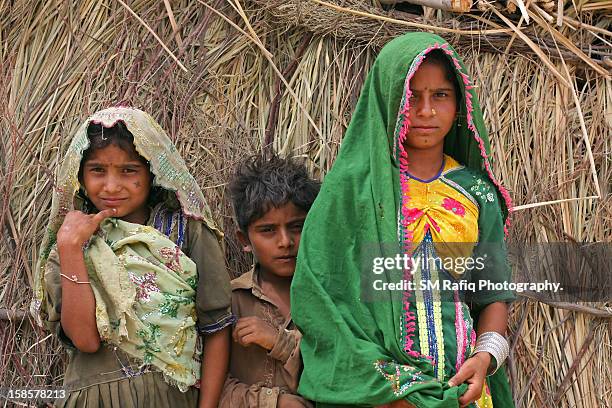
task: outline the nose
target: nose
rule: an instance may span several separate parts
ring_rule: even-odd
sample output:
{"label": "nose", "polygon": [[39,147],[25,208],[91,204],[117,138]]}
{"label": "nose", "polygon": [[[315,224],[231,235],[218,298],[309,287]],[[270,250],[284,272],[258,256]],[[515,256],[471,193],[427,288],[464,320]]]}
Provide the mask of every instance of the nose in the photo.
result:
{"label": "nose", "polygon": [[416,102],[416,114],[421,117],[428,118],[433,116],[433,107],[431,97],[430,95],[421,95]]}
{"label": "nose", "polygon": [[279,239],[278,243],[279,247],[284,248],[289,248],[293,246],[295,241],[293,235],[285,228],[281,228],[279,231]]}
{"label": "nose", "polygon": [[115,193],[121,191],[122,187],[121,183],[119,179],[119,178],[112,174],[107,175],[107,176],[105,180],[104,187],[105,191],[109,193]]}

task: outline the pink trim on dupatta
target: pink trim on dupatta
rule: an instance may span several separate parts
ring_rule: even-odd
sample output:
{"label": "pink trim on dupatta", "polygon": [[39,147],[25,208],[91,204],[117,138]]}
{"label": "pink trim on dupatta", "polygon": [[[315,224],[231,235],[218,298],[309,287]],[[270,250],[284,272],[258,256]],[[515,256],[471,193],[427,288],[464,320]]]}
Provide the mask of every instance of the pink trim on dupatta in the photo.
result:
{"label": "pink trim on dupatta", "polygon": [[[466,118],[468,128],[472,133],[479,146],[481,156],[484,160],[485,168],[488,176],[500,192],[506,204],[509,214],[512,210],[512,203],[509,193],[493,175],[488,159],[483,140],[480,136],[473,120],[473,110],[472,95],[469,91],[474,88],[467,73],[463,72],[461,65],[448,45],[436,43],[420,53],[413,61],[408,71],[404,86],[405,94],[401,104],[396,123],[396,134],[397,132],[397,123],[401,121],[397,143],[394,144],[394,156],[397,156],[397,148],[399,148],[399,162],[401,193],[401,210],[410,200],[407,172],[408,174],[408,155],[403,146],[410,127],[409,111],[410,107],[409,101],[412,94],[409,83],[428,53],[434,50],[439,49],[446,53],[451,59],[465,86]],[[412,338],[416,329],[416,316],[409,310],[411,291],[406,290],[403,294],[403,308],[405,313],[404,342],[404,351],[411,357],[429,357],[412,350],[414,343]],[[404,217],[402,221],[403,233],[401,237],[403,241],[402,245],[404,252],[410,254],[412,250],[413,233],[408,229],[409,217]],[[461,334],[462,344],[467,340],[465,323],[456,321],[456,325],[460,325],[459,330],[463,330]],[[509,215],[505,221],[504,230],[506,237],[510,223]],[[412,279],[411,270],[404,270],[404,279]],[[458,356],[458,365],[460,360],[464,360],[465,356]],[[457,331],[458,340],[460,335]],[[462,306],[457,302],[458,307]],[[472,344],[475,338],[471,339]]]}

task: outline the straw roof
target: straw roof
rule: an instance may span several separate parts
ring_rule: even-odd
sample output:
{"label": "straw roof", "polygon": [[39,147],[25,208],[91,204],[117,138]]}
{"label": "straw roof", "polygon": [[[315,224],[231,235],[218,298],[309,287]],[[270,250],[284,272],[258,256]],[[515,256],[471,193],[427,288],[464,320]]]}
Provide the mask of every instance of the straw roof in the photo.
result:
{"label": "straw roof", "polygon": [[[209,1],[24,1],[0,1],[0,150],[2,243],[0,247],[0,383],[6,385],[61,384],[65,359],[55,338],[30,323],[23,313],[30,301],[33,269],[49,209],[54,172],[74,130],[87,114],[119,102],[134,105],[152,113],[176,143],[212,205],[215,218],[227,233],[228,266],[236,275],[249,267],[232,233],[234,228],[224,186],[237,161],[269,144],[281,154],[302,157],[317,176],[322,177],[331,167],[364,79],[378,49],[391,38],[409,30],[429,30],[441,34],[458,48],[474,77],[491,134],[496,173],[509,189],[518,208],[513,217],[512,240],[524,242],[607,242],[612,234],[611,175],[612,86],[609,71],[612,43],[610,2],[598,0],[545,3],[537,1],[479,2],[468,13],[456,14],[408,5],[387,6],[360,0]],[[510,369],[515,400],[520,407],[595,407],[612,405],[611,329],[609,304],[551,304],[523,298],[512,309],[512,350]]]}

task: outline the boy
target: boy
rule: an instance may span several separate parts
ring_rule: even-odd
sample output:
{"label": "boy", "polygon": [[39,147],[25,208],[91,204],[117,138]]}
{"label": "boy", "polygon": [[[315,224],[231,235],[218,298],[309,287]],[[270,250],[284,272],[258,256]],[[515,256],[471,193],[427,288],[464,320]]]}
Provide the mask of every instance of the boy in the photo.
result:
{"label": "boy", "polygon": [[273,156],[269,158],[251,157],[240,165],[229,188],[239,230],[237,234],[244,251],[253,253],[255,265],[251,271],[232,281],[232,309],[238,320],[233,331],[229,374],[222,393],[220,407],[312,407],[310,403],[296,394],[301,366],[299,347],[301,335],[290,318],[290,287],[296,264],[296,259],[302,228],[308,211],[315,199],[321,184],[310,178],[305,167],[290,160]]}

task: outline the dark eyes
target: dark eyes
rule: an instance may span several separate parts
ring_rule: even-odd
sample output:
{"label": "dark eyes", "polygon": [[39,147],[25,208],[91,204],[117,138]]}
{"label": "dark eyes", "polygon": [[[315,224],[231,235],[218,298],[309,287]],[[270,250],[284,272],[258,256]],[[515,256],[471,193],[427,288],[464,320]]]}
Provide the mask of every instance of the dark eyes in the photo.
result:
{"label": "dark eyes", "polygon": [[[293,232],[301,232],[303,228],[303,223],[296,223],[298,224],[293,224],[289,226],[288,227],[289,230]],[[271,233],[275,232],[276,228],[272,227],[262,227],[257,229],[258,232],[263,233]]]}
{"label": "dark eyes", "polygon": [[[100,174],[105,173],[106,169],[102,167],[93,167],[88,170],[91,172]],[[133,174],[138,172],[138,170],[133,168],[123,168],[125,169],[121,169],[121,173],[126,174]]]}
{"label": "dark eyes", "polygon": [[[450,97],[450,93],[440,91],[442,92],[436,92],[433,94],[434,98],[441,99],[447,98]],[[416,101],[419,97],[419,96],[413,94],[413,95],[410,96],[410,101],[412,102]]]}

